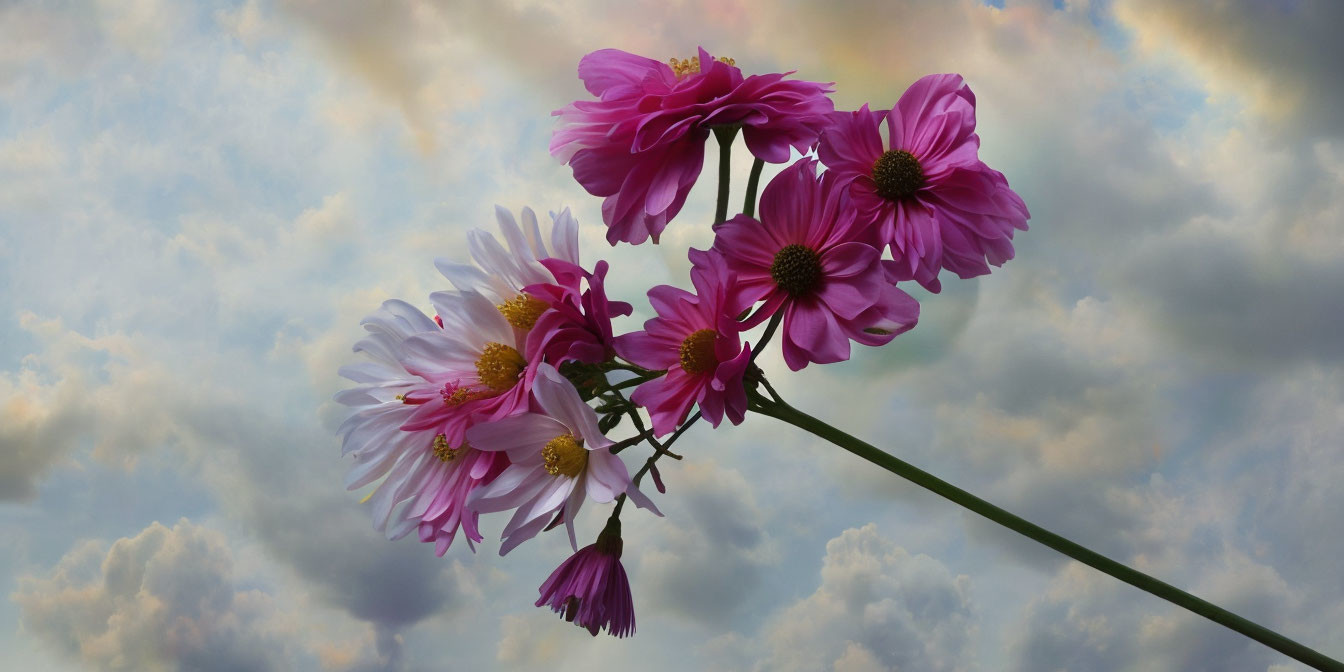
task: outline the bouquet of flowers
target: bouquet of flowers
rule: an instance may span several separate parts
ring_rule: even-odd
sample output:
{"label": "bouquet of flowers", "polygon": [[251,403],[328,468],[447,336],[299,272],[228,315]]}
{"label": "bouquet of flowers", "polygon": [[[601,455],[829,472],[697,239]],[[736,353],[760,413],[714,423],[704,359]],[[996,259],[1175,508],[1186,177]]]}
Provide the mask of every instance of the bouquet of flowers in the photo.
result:
{"label": "bouquet of flowers", "polygon": [[[550,213],[547,227],[526,207],[519,218],[497,207],[499,237],[478,229],[467,235],[472,264],[441,258],[435,263],[452,288],[431,294],[432,317],[403,300],[389,300],[362,322],[369,334],[354,347],[368,358],[340,371],[357,385],[336,397],[352,410],[340,429],[344,453],[355,460],[345,483],[350,490],[369,486],[374,526],[393,540],[414,532],[442,556],[460,534],[471,548],[483,541],[479,515],[507,511],[499,553],[504,555],[538,534],[564,526],[575,552],[541,583],[538,602],[592,633],[621,637],[635,633],[635,603],[621,559],[625,503],[662,515],[643,487],[646,475],[660,494],[666,492],[657,464],[694,422],[742,424],[752,412],[792,424],[1056,550],[1323,669],[1338,662],[1010,514],[791,406],[778,394],[756,359],[776,339],[789,370],[846,361],[854,344],[879,348],[917,325],[920,305],[899,286],[912,280],[936,295],[942,269],[972,279],[1013,258],[1013,233],[1027,229],[1028,209],[1001,173],[979,160],[974,95],[959,74],[934,74],[915,81],[890,109],[834,110],[831,84],[791,79],[791,73],[745,74],[732,59],[707,54],[663,62],[607,48],[584,56],[577,72],[592,97],[561,108],[550,149],[590,194],[603,198],[601,211],[610,244],[658,242],[702,173],[705,147],[712,135],[720,147],[713,246],[688,250],[692,291],[657,285],[646,293],[655,316],[634,333],[613,334],[612,317],[631,315],[632,305],[606,296],[607,262],[581,263],[575,218],[566,210]],[[731,150],[739,135],[754,158],[741,213],[728,217]],[[614,504],[598,539],[580,549],[573,524],[588,500]],[[788,165],[759,192],[758,185],[765,162]],[[652,452],[634,460],[629,452],[643,445]]]}

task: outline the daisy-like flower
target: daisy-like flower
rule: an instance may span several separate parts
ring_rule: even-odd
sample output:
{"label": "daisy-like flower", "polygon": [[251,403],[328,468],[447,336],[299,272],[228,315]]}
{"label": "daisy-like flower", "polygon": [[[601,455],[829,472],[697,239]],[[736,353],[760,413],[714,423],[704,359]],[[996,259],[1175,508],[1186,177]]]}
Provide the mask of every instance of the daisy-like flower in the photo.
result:
{"label": "daisy-like flower", "polygon": [[528,407],[529,393],[538,362],[529,363],[524,357],[525,337],[513,327],[499,308],[482,294],[473,291],[433,293],[430,297],[444,326],[436,332],[421,332],[406,339],[401,363],[407,371],[430,383],[405,394],[403,402],[416,407],[401,428],[409,431],[432,430],[445,436],[449,446],[462,446],[466,440],[466,430],[477,422],[505,417]]}
{"label": "daisy-like flower", "polygon": [[804,153],[811,149],[834,106],[826,94],[833,90],[829,84],[784,79],[788,73],[745,76],[730,58],[713,58],[702,48],[694,58],[664,63],[615,49],[604,49],[587,54],[579,63],[578,74],[597,101],[577,101],[554,113],[560,120],[551,143],[552,154],[572,167],[576,180],[592,195],[604,197],[602,210],[609,243],[624,241],[637,244],[651,238],[656,244],[664,227],[679,211],[702,168],[705,143],[714,127],[741,127],[748,149],[758,158],[773,163],[787,162],[792,148]]}
{"label": "daisy-like flower", "polygon": [[830,171],[817,178],[815,160],[804,158],[783,171],[767,185],[761,198],[760,221],[741,214],[727,221],[717,230],[713,248],[725,257],[742,290],[750,299],[766,301],[751,321],[753,325],[782,309],[782,353],[791,370],[799,370],[811,362],[824,364],[848,360],[851,340],[869,346],[882,345],[917,324],[919,304],[896,286],[881,261],[873,232],[847,203],[844,193]]}
{"label": "daisy-like flower", "polygon": [[750,348],[739,337],[743,325],[736,318],[753,303],[744,295],[720,254],[691,249],[690,253],[694,266],[690,274],[696,294],[669,286],[657,286],[647,293],[658,316],[645,322],[643,331],[622,335],[616,339],[616,351],[624,358],[642,367],[667,371],[665,375],[640,385],[631,396],[632,401],[648,409],[656,435],[661,436],[673,431],[686,419],[692,405],[699,404],[703,417],[717,428],[725,414],[734,425],[743,421],[747,407],[747,397],[742,377],[750,360]]}
{"label": "daisy-like flower", "polygon": [[468,507],[483,513],[517,509],[502,532],[501,556],[543,530],[553,515],[562,512],[572,546],[577,549],[573,522],[585,498],[601,503],[610,502],[623,492],[638,506],[658,512],[650,500],[635,487],[623,462],[608,449],[613,443],[600,432],[595,411],[581,400],[575,387],[548,364],[539,365],[532,391],[543,413],[526,412],[473,426],[466,434],[469,444],[479,450],[507,453],[511,465],[489,485],[475,490],[468,499]]}
{"label": "daisy-like flower", "polygon": [[618,519],[611,519],[599,535],[596,542],[577,551],[560,565],[539,588],[540,596],[534,606],[549,606],[567,621],[585,628],[595,637],[603,627],[610,634],[619,638],[634,634],[635,628],[635,617],[629,581],[620,560],[623,546]]}
{"label": "daisy-like flower", "polygon": [[579,262],[577,222],[567,208],[559,213],[551,213],[552,223],[549,248],[534,212],[526,207],[521,210],[522,226],[518,224],[510,211],[497,205],[495,209],[499,230],[507,247],[487,231],[478,228],[468,232],[468,249],[476,265],[459,263],[449,259],[436,259],[435,265],[457,290],[479,293],[492,301],[511,326],[523,333],[531,329],[539,317],[548,307],[544,301],[526,293],[525,288],[534,284],[555,282],[556,278],[544,263],[550,259],[578,266]]}
{"label": "daisy-like flower", "polygon": [[415,336],[440,332],[439,324],[403,301],[391,300],[362,322],[369,335],[357,343],[354,350],[369,355],[368,361],[342,367],[339,374],[359,384],[336,395],[337,401],[353,409],[338,431],[343,440],[343,453],[353,455],[355,462],[345,481],[351,491],[384,478],[371,495],[374,527],[394,540],[418,528],[421,541],[434,541],[437,555],[445,554],[460,527],[470,546],[482,540],[477,524],[478,514],[465,508],[466,494],[500,474],[508,462],[502,454],[483,452],[448,442],[447,437],[432,428],[409,431],[401,429],[417,408],[404,402],[405,396],[433,391],[434,384],[406,370],[401,361],[406,355],[405,342]]}
{"label": "daisy-like flower", "polygon": [[[1011,241],[1014,230],[1026,230],[1029,213],[1023,200],[1010,189],[1004,176],[978,160],[979,139],[975,132],[975,97],[958,74],[927,75],[913,84],[889,112],[870,112],[866,105],[858,111],[833,113],[833,123],[823,134],[817,150],[822,161],[840,180],[851,184],[850,192],[864,222],[879,228],[882,243],[890,246],[898,280],[914,279],[931,292],[940,292],[939,271],[945,267],[964,279],[989,273],[989,263],[998,266],[1015,256]],[[879,131],[880,120],[885,121],[889,136],[884,147]]]}

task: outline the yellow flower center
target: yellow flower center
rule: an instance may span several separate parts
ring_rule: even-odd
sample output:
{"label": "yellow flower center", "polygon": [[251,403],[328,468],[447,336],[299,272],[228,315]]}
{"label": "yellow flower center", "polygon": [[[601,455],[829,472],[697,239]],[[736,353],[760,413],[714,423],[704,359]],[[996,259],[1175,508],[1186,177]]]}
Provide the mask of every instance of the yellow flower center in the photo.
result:
{"label": "yellow flower center", "polygon": [[565,434],[551,439],[542,450],[545,471],[554,476],[562,475],[573,479],[584,470],[588,461],[588,452],[582,445],[582,441],[571,434]]}
{"label": "yellow flower center", "polygon": [[444,434],[437,434],[434,438],[432,446],[434,456],[443,462],[448,462],[454,459],[457,455],[457,449],[450,446]]}
{"label": "yellow flower center", "polygon": [[503,392],[513,388],[526,365],[526,361],[518,351],[510,346],[490,341],[484,346],[482,354],[476,363],[478,378],[483,385],[495,392]]}
{"label": "yellow flower center", "polygon": [[687,336],[680,347],[679,354],[680,363],[683,370],[690,374],[700,374],[713,370],[718,363],[714,350],[714,343],[718,333],[712,329],[701,329]]}
{"label": "yellow flower center", "polygon": [[520,294],[496,306],[498,310],[513,327],[523,330],[532,329],[540,315],[549,307],[547,303],[534,297],[524,294]]}
{"label": "yellow flower center", "polygon": [[445,387],[441,392],[444,404],[450,407],[456,407],[471,401],[488,398],[497,394],[489,390],[485,390],[473,389],[465,387],[454,387],[450,385]]}
{"label": "yellow flower center", "polygon": [[[701,72],[701,64],[698,55],[685,60],[674,58],[669,59],[669,65],[672,69],[678,78]],[[735,66],[735,59],[727,57],[719,57],[714,60],[719,61],[731,66]]]}

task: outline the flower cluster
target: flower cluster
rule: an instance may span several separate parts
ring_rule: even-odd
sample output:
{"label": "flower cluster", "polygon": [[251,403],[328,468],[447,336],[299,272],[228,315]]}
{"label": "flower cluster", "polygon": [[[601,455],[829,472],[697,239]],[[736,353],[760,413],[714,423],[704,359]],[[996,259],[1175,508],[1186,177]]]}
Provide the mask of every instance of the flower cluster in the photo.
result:
{"label": "flower cluster", "polygon": [[[974,96],[958,75],[932,75],[915,82],[887,112],[833,110],[831,85],[791,79],[789,73],[744,75],[733,59],[707,54],[666,63],[607,48],[582,58],[577,71],[595,100],[579,100],[560,110],[551,150],[591,194],[601,197],[608,242],[657,242],[701,173],[705,144],[713,134],[725,153],[739,132],[756,160],[743,213],[716,223],[708,250],[689,249],[691,290],[659,285],[646,293],[653,315],[638,331],[616,335],[612,319],[633,314],[632,305],[606,296],[607,262],[584,268],[578,256],[578,224],[568,210],[552,214],[546,235],[535,214],[525,207],[520,222],[507,209],[497,208],[499,237],[478,229],[467,234],[471,263],[440,259],[435,263],[451,288],[431,294],[432,318],[404,301],[390,300],[363,321],[368,334],[354,346],[368,358],[340,371],[357,385],[336,395],[351,411],[339,430],[344,452],[355,459],[345,485],[369,492],[374,525],[392,540],[416,532],[442,556],[460,533],[472,549],[483,541],[480,514],[510,513],[501,531],[500,554],[563,524],[574,552],[542,585],[538,602],[595,634],[604,629],[618,637],[634,633],[634,607],[621,557],[620,517],[625,500],[662,515],[638,486],[645,473],[664,491],[655,463],[688,427],[701,417],[715,428],[781,401],[754,360],[777,332],[788,369],[846,361],[854,343],[880,347],[917,324],[920,305],[897,284],[911,280],[936,293],[943,267],[967,279],[1013,257],[1012,234],[1026,229],[1027,209],[1002,176],[979,161]],[[587,500],[613,506],[598,541],[579,550],[574,522]],[[763,162],[788,163],[761,192],[758,216],[754,197]],[[620,453],[645,442],[654,450],[633,475]],[[608,438],[626,418],[633,428],[627,437]],[[753,347],[747,336],[764,323]]]}

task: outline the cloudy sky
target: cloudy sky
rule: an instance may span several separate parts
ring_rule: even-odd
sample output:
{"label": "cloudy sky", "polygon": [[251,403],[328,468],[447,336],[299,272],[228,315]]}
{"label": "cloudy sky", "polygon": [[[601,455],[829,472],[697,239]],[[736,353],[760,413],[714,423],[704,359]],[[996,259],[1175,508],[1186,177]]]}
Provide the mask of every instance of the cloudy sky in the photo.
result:
{"label": "cloudy sky", "polygon": [[[890,106],[909,83],[927,72],[962,72],[978,97],[982,158],[1005,174],[1034,214],[1013,263],[971,282],[945,276],[942,295],[919,293],[924,316],[917,330],[843,364],[787,375],[777,356],[763,360],[790,401],[1009,509],[1341,659],[1344,652],[1344,234],[1343,5],[1331,0],[828,2],[750,0],[393,2],[290,0],[227,2],[0,0],[0,537],[0,645],[7,669],[50,670],[860,670],[1301,670],[1285,657],[1021,539],[762,416],[718,433],[699,427],[681,443],[686,461],[665,466],[664,518],[626,516],[626,556],[640,621],[634,639],[593,638],[532,605],[539,583],[569,550],[553,532],[500,559],[496,541],[436,558],[426,544],[383,541],[343,482],[334,395],[363,315],[393,296],[428,308],[427,293],[446,287],[431,260],[464,255],[465,231],[493,225],[493,205],[575,210],[586,260],[611,259],[613,292],[649,316],[641,294],[652,283],[686,284],[685,246],[708,244],[713,183],[704,180],[660,247],[607,247],[598,206],[547,153],[552,110],[584,94],[574,67],[584,52],[612,46],[662,59],[707,48],[744,68],[836,82],[838,107]],[[605,517],[595,511],[579,527],[589,539]]]}

